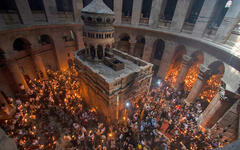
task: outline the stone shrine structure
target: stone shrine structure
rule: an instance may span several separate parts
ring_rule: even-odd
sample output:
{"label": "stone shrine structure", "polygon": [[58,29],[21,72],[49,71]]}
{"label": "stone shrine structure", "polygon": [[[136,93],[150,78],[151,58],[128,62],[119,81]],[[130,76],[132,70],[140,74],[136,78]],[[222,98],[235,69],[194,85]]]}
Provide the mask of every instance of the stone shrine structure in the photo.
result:
{"label": "stone shrine structure", "polygon": [[104,4],[102,0],[93,0],[89,5],[82,9],[82,13],[81,17],[84,21],[83,32],[83,39],[85,48],[77,51],[74,53],[75,63],[80,74],[80,80],[82,87],[80,95],[86,100],[86,102],[90,105],[107,116],[109,122],[120,118],[120,113],[124,110],[126,102],[130,102],[140,96],[148,93],[151,84],[152,76],[152,64],[132,56],[113,48],[114,40],[114,28],[112,25],[114,21],[114,12]]}

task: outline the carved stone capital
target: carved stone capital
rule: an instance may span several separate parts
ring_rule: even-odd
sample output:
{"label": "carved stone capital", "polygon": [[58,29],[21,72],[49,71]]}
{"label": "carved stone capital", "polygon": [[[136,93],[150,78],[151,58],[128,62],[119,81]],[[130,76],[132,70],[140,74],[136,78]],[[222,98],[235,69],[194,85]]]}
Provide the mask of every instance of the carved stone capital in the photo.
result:
{"label": "carved stone capital", "polygon": [[205,80],[206,81],[210,78],[212,74],[211,70],[202,64],[200,64],[199,67],[199,73],[198,78],[203,81]]}
{"label": "carved stone capital", "polygon": [[193,61],[192,62],[192,57],[191,57],[187,55],[183,55],[183,65],[190,66],[192,65]]}

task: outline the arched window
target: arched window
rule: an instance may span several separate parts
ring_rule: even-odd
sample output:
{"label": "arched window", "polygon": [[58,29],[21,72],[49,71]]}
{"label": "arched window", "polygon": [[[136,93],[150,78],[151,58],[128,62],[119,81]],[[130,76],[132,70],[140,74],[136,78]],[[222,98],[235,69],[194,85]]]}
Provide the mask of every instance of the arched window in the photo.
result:
{"label": "arched window", "polygon": [[41,35],[40,38],[39,42],[43,45],[50,44],[52,43],[52,39],[47,35]]}
{"label": "arched window", "polygon": [[165,47],[165,42],[163,40],[159,39],[158,40],[154,42],[154,47],[153,45],[155,53],[154,54],[154,58],[160,60],[161,60]]}
{"label": "arched window", "polygon": [[25,39],[23,38],[19,38],[15,40],[13,44],[13,49],[17,51],[26,50],[31,48],[31,44]]}
{"label": "arched window", "polygon": [[142,36],[137,36],[136,41],[137,41],[134,48],[134,54],[133,55],[139,58],[142,58],[145,44],[145,38]]}
{"label": "arched window", "polygon": [[95,57],[95,48],[92,46],[90,46],[90,54],[93,60]]}

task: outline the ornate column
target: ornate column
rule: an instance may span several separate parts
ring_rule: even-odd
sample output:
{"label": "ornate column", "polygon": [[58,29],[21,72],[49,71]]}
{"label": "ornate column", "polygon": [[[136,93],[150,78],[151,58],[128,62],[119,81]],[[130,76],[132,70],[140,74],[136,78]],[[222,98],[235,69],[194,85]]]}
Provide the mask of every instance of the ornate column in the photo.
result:
{"label": "ornate column", "polygon": [[94,46],[95,50],[95,55],[94,60],[98,60],[98,57],[97,48],[98,47]]}
{"label": "ornate column", "polygon": [[152,3],[152,4],[149,20],[149,25],[154,28],[157,28],[159,20],[159,16],[162,8],[163,2],[165,0],[153,0]]}
{"label": "ornate column", "polygon": [[176,9],[175,10],[171,25],[171,30],[175,31],[180,32],[183,26],[188,10],[189,8],[190,10],[190,5],[192,0],[181,0],[177,1]]}
{"label": "ornate column", "polygon": [[136,40],[134,41],[129,41],[130,43],[130,47],[129,54],[132,55],[134,54],[134,49],[136,44]]}
{"label": "ornate column", "polygon": [[148,62],[150,62],[150,59],[152,54],[153,48],[153,44],[154,40],[153,37],[147,36],[145,38],[145,42],[143,54],[142,59]]}
{"label": "ornate column", "polygon": [[81,10],[83,7],[83,0],[72,0],[73,9],[74,17],[74,21],[78,23],[82,23],[82,20],[80,14]]}
{"label": "ornate column", "polygon": [[54,23],[58,22],[59,19],[58,18],[56,5],[56,1],[54,0],[43,0],[43,3],[45,12],[47,19],[48,22],[50,23]]}
{"label": "ornate column", "polygon": [[75,38],[77,45],[77,49],[79,50],[84,48],[84,44],[83,39],[82,30],[78,28],[74,29],[73,30],[75,34],[76,38],[76,40]]}
{"label": "ornate column", "polygon": [[47,72],[43,62],[41,56],[40,56],[37,54],[33,54],[32,57],[35,64],[38,75],[39,75],[39,71],[40,72],[43,74],[43,79],[46,79],[47,77]]}
{"label": "ornate column", "polygon": [[67,53],[65,47],[65,42],[62,37],[62,33],[60,31],[56,30],[53,32],[52,33],[51,37],[53,38],[53,42],[55,47],[56,57],[58,62],[58,66],[61,71],[64,71],[68,69],[68,58]]}
{"label": "ornate column", "polygon": [[224,114],[232,105],[233,103],[229,102],[231,101],[226,98],[228,97],[225,97],[225,91],[221,86],[219,90],[219,91],[216,95],[212,100],[208,106],[205,110],[200,116],[198,120],[198,124],[201,128],[208,129],[212,128],[215,124]]}
{"label": "ornate column", "polygon": [[122,14],[122,10],[123,0],[114,0],[114,5],[115,19],[116,19],[115,24],[121,24]]}
{"label": "ornate column", "polygon": [[142,1],[144,0],[133,0],[132,16],[131,20],[131,24],[136,25],[138,25],[140,20],[141,11],[142,5]]}
{"label": "ornate column", "polygon": [[205,0],[199,15],[194,27],[192,34],[197,37],[202,37],[202,36],[206,29],[213,13],[215,9],[214,9],[216,6],[216,4],[218,0]]}
{"label": "ornate column", "polygon": [[189,94],[185,100],[185,101],[188,105],[192,103],[194,103],[194,102],[199,95],[202,89],[206,83],[206,81],[210,78],[211,74],[211,73],[210,69],[201,64],[199,67],[199,71],[200,71],[197,79],[194,85]]}
{"label": "ornate column", "polygon": [[25,89],[28,90],[29,88],[26,82],[24,77],[19,68],[16,61],[14,60],[10,61],[9,61],[7,65],[8,65],[8,68],[11,73],[12,74],[14,79],[16,83],[16,84],[20,84],[24,85]]}
{"label": "ornate column", "polygon": [[23,24],[30,24],[34,22],[34,20],[31,9],[29,5],[28,0],[15,0],[15,1],[19,15]]}
{"label": "ornate column", "polygon": [[192,63],[192,57],[191,57],[187,55],[183,55],[183,60],[182,67],[179,73],[175,84],[174,87],[175,90],[178,90],[180,85],[185,82],[184,81],[184,80],[188,72],[190,67],[191,67]]}
{"label": "ornate column", "polygon": [[225,42],[230,35],[232,31],[238,22],[239,22],[240,18],[240,1],[238,0],[233,0],[232,3],[231,7],[228,10],[220,26],[219,27],[215,38],[217,42]]}

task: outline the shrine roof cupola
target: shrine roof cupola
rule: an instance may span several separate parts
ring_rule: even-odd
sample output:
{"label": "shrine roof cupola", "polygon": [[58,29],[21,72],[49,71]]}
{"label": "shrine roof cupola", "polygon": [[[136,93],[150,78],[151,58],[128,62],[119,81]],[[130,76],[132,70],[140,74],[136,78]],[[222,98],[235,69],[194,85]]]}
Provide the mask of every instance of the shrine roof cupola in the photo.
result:
{"label": "shrine roof cupola", "polygon": [[103,24],[108,25],[106,24],[112,25],[112,24],[115,20],[114,16],[114,12],[102,1],[104,0],[93,0],[90,4],[83,8],[81,12],[81,17],[85,24],[93,24],[91,25]]}
{"label": "shrine roof cupola", "polygon": [[84,22],[83,29],[83,39],[85,47],[85,54],[86,56],[89,60],[100,61],[102,60],[111,53],[113,47],[114,41],[114,30],[113,23],[115,20],[114,16],[114,12],[102,1],[104,0],[93,0],[92,2],[81,10],[81,17]]}

